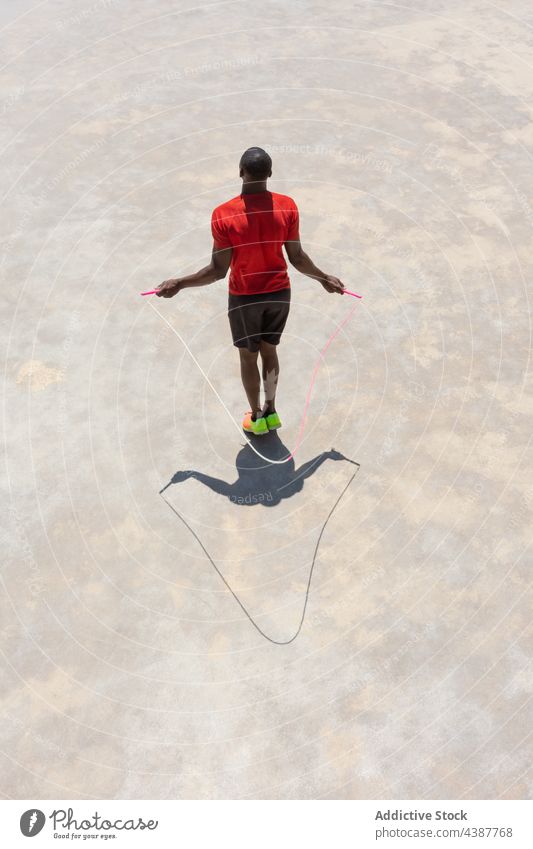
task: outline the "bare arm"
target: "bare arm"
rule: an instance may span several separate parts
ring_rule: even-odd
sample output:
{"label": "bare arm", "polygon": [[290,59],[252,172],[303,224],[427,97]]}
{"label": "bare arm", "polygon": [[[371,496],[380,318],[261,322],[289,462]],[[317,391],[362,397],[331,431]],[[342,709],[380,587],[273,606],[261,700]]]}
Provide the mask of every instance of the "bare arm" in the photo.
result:
{"label": "bare arm", "polygon": [[326,274],[315,265],[309,256],[303,249],[300,240],[288,241],[284,243],[288,258],[291,264],[299,271],[303,274],[319,281],[327,292],[343,294],[344,288],[344,284],[336,277]]}
{"label": "bare arm", "polygon": [[207,285],[225,277],[231,262],[232,248],[217,250],[215,243],[213,243],[212,256],[209,264],[195,273],[179,278],[175,278],[164,281],[157,289],[157,295],[160,297],[172,297],[185,288]]}

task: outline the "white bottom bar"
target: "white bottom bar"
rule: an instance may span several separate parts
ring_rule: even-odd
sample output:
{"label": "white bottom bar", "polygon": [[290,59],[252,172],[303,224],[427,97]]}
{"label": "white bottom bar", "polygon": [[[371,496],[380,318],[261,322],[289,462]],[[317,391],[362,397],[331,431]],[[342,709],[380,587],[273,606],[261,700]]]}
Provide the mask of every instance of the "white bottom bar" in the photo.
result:
{"label": "white bottom bar", "polygon": [[89,801],[0,801],[3,847],[29,846],[28,839],[35,836],[35,847],[69,845],[176,847],[230,847],[234,849],[302,849],[325,849],[364,849],[371,846],[428,849],[483,846],[528,849],[533,846],[532,801],[429,801],[425,800],[403,801],[126,801],[109,800]]}

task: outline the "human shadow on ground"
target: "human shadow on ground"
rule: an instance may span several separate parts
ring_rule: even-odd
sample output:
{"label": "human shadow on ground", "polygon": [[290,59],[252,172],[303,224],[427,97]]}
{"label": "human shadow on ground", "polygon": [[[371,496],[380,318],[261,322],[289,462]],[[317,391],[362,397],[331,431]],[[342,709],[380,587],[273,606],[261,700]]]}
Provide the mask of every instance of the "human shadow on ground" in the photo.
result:
{"label": "human shadow on ground", "polygon": [[261,505],[271,507],[292,496],[303,489],[305,480],[315,473],[326,460],[345,461],[360,466],[334,449],[324,452],[296,468],[293,458],[283,463],[272,463],[286,458],[290,453],[275,430],[262,437],[254,439],[254,445],[269,462],[256,455],[248,442],[238,453],[236,459],[237,480],[231,483],[195,470],[179,470],[174,474],[169,482],[160,492],[161,495],[172,485],[181,483],[189,478],[194,478],[216,493],[227,498],[234,504],[246,506]]}

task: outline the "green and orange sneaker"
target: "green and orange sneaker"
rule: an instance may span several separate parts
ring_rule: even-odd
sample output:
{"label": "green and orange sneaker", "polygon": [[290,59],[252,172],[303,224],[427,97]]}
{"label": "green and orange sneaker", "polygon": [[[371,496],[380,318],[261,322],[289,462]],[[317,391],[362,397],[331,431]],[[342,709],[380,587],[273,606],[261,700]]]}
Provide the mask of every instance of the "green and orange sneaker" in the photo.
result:
{"label": "green and orange sneaker", "polygon": [[269,431],[271,430],[275,430],[281,427],[282,423],[279,416],[277,412],[273,412],[265,416],[267,426]]}
{"label": "green and orange sneaker", "polygon": [[252,421],[252,412],[249,411],[245,413],[242,426],[245,431],[259,436],[268,433],[268,428],[266,419],[262,416]]}

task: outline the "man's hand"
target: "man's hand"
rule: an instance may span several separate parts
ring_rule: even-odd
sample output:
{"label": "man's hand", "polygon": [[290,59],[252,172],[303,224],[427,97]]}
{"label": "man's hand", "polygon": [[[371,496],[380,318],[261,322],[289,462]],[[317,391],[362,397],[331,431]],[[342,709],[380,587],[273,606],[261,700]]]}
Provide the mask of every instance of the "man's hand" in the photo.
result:
{"label": "man's hand", "polygon": [[300,241],[300,239],[287,241],[284,244],[290,263],[301,273],[314,279],[319,280],[324,289],[330,293],[344,294],[344,285],[337,277],[326,274],[314,264],[310,257],[303,249]]}
{"label": "man's hand", "polygon": [[170,279],[165,281],[157,288],[156,293],[158,297],[163,297],[168,298],[172,297],[177,294],[180,290],[180,283],[178,279]]}
{"label": "man's hand", "polygon": [[326,275],[325,280],[320,281],[322,285],[327,292],[332,293],[337,293],[343,295],[345,287],[339,278],[330,275]]}

